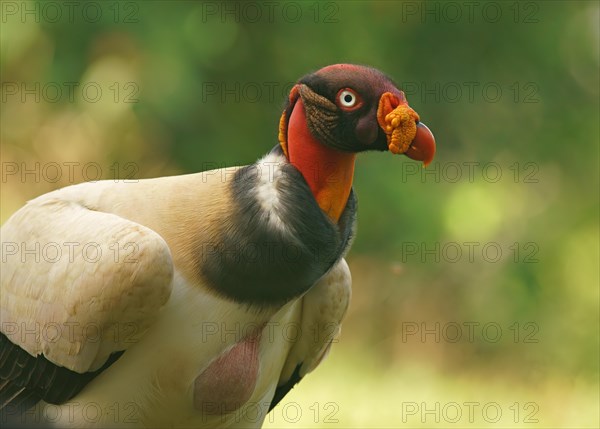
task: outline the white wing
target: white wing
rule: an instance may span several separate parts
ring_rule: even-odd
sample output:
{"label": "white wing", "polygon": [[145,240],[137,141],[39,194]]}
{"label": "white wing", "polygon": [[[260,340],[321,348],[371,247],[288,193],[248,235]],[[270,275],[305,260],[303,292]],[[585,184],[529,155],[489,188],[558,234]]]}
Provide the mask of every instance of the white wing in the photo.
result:
{"label": "white wing", "polygon": [[301,299],[300,334],[297,340],[291,349],[285,361],[271,407],[271,409],[308,373],[315,369],[327,355],[333,342],[337,339],[341,331],[341,324],[347,310],[351,296],[351,274],[346,261],[342,258],[336,265],[313,286]]}
{"label": "white wing", "polygon": [[77,202],[54,198],[50,195],[30,202],[10,218],[0,230],[2,243],[2,262],[0,311],[1,329],[11,342],[19,346],[33,356],[43,355],[53,363],[80,373],[96,370],[102,366],[113,352],[125,350],[147,329],[170,294],[173,265],[169,249],[162,237],[149,228],[115,215],[91,210]]}

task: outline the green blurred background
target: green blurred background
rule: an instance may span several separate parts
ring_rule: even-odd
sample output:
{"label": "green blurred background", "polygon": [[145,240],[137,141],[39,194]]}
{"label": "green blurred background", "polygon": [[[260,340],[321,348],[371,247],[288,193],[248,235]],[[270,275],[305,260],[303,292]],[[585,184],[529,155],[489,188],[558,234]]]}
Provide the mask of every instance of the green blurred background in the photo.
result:
{"label": "green blurred background", "polygon": [[353,299],[340,340],[327,360],[266,419],[271,427],[599,427],[599,324],[599,2],[278,2],[256,3],[178,1],[67,3],[2,2],[1,40],[2,108],[1,114],[2,222],[33,196],[70,184],[97,178],[145,178],[253,162],[277,142],[277,124],[288,89],[302,75],[331,63],[350,62],[375,66],[391,76],[406,91],[409,102],[436,136],[439,153],[426,171],[407,158],[377,153],[360,155],[354,181],[360,204],[358,236],[348,259],[354,277]]}

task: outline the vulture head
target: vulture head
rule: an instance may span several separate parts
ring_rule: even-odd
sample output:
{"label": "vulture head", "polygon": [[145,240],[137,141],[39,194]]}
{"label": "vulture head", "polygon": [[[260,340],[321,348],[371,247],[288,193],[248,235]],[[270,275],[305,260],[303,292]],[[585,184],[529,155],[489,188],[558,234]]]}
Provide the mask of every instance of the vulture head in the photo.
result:
{"label": "vulture head", "polygon": [[295,155],[305,151],[305,147],[295,147],[295,143],[301,144],[306,139],[302,136],[307,128],[313,138],[322,144],[344,152],[360,152],[368,150],[390,151],[395,154],[404,154],[413,159],[422,161],[426,167],[435,155],[435,141],[432,133],[420,120],[419,115],[409,106],[404,94],[389,77],[374,68],[349,64],[338,64],[329,66],[301,78],[291,90],[287,106],[282,116],[280,127],[280,142],[287,156],[293,162]]}
{"label": "vulture head", "polygon": [[422,123],[418,114],[409,106],[404,94],[389,77],[374,68],[349,64],[329,65],[299,79],[290,92],[286,107],[281,117],[279,128],[279,143],[286,157],[303,175],[322,209],[336,222],[345,206],[351,187],[354,168],[354,158],[356,153],[370,150],[389,151],[395,154],[404,154],[427,165],[432,161],[435,153],[435,140],[429,128]]}

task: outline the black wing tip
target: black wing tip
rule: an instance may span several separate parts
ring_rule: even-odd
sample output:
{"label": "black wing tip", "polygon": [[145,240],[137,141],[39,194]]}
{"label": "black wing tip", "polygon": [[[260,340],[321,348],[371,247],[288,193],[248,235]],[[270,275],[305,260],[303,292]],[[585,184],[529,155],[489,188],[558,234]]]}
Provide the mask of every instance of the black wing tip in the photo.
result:
{"label": "black wing tip", "polygon": [[296,367],[290,378],[286,383],[282,385],[277,387],[275,391],[274,396],[270,405],[268,412],[271,412],[292,389],[301,381],[300,370],[302,364],[296,365]]}
{"label": "black wing tip", "polygon": [[[18,428],[42,427],[27,420],[26,412],[37,404],[42,399],[35,391],[10,384],[9,388],[1,392],[0,397],[2,403],[0,409],[0,425],[3,429]],[[8,396],[11,390],[18,393]]]}
{"label": "black wing tip", "polygon": [[3,429],[5,421],[10,421],[9,416],[19,416],[42,400],[53,405],[58,405],[71,399],[78,393],[94,378],[114,363],[125,351],[120,351],[112,353],[102,367],[95,371],[79,373],[57,365],[50,361],[42,354],[38,356],[33,356],[16,344],[12,343],[4,333],[0,332],[0,384],[0,422]]}

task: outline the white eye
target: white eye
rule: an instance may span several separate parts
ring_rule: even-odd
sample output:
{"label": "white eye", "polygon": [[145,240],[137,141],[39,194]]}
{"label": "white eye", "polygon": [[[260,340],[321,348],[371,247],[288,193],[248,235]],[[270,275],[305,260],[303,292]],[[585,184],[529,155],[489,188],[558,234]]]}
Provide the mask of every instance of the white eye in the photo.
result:
{"label": "white eye", "polygon": [[353,107],[355,106],[357,102],[357,95],[349,90],[344,90],[340,92],[339,97],[339,103],[340,101],[341,106],[348,107]]}

